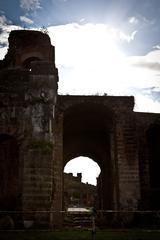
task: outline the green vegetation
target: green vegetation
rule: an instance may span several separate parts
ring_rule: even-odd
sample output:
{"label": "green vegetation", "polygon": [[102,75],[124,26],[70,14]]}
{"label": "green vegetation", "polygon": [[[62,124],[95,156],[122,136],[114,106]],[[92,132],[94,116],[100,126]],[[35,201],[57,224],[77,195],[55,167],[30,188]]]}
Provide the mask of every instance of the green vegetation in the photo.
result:
{"label": "green vegetation", "polygon": [[32,140],[30,143],[29,147],[31,148],[29,149],[39,150],[43,153],[45,154],[50,153],[53,151],[53,143],[49,142],[50,141],[40,140]]}
{"label": "green vegetation", "polygon": [[48,29],[44,26],[43,25],[40,29],[41,32],[47,35],[49,34]]}
{"label": "green vegetation", "polygon": [[[92,240],[92,236],[91,231],[87,230],[67,230],[65,231],[53,231],[55,232],[47,231],[24,231],[4,232],[0,232],[0,239],[3,240],[13,239],[18,240]],[[103,230],[101,231],[97,231],[96,235],[95,240],[108,240],[106,239],[113,240],[159,240],[160,238],[160,231],[139,230]]]}

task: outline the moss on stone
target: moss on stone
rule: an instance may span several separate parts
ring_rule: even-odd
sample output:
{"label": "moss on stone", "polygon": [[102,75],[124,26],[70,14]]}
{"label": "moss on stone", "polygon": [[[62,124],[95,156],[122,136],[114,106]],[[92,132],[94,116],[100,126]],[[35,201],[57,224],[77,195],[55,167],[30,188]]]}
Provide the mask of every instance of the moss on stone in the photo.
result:
{"label": "moss on stone", "polygon": [[29,145],[30,149],[39,150],[43,153],[45,154],[47,153],[51,153],[53,149],[53,143],[49,142],[51,141],[41,140],[32,140]]}

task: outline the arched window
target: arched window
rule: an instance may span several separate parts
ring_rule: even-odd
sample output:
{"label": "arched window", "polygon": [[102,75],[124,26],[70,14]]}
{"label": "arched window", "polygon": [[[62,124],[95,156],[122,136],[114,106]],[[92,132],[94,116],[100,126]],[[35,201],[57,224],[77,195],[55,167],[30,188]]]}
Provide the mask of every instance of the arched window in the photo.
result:
{"label": "arched window", "polygon": [[22,65],[24,67],[22,68],[29,69],[30,71],[31,67],[31,62],[35,61],[39,61],[41,60],[37,57],[32,57],[28,58],[24,61]]}

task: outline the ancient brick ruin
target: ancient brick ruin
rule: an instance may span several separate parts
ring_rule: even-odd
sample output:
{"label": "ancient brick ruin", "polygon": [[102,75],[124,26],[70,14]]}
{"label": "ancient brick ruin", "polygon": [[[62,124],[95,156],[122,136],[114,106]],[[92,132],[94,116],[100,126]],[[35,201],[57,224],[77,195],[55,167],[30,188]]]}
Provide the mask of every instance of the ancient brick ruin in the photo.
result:
{"label": "ancient brick ruin", "polygon": [[73,174],[71,173],[64,173],[64,181],[63,200],[63,205],[65,210],[67,210],[69,208],[90,208],[88,207],[92,208],[94,206],[96,198],[97,192],[97,187],[91,184],[81,182],[82,176],[82,174],[81,173],[77,173],[77,176],[73,176]]}
{"label": "ancient brick ruin", "polygon": [[[52,227],[62,225],[63,219],[61,212],[63,208],[63,168],[68,161],[79,156],[91,157],[101,167],[101,174],[98,180],[98,192],[99,204],[98,209],[103,210],[131,211],[138,210],[160,210],[160,176],[159,172],[160,164],[159,160],[160,154],[160,114],[134,112],[134,97],[94,96],[62,96],[57,94],[58,84],[58,72],[55,66],[54,48],[51,44],[48,35],[38,31],[20,30],[11,32],[9,38],[9,48],[4,60],[0,62],[0,174],[1,178],[0,185],[0,211],[23,211],[21,221],[33,220],[34,224],[47,225]],[[16,217],[12,216],[16,223]]]}

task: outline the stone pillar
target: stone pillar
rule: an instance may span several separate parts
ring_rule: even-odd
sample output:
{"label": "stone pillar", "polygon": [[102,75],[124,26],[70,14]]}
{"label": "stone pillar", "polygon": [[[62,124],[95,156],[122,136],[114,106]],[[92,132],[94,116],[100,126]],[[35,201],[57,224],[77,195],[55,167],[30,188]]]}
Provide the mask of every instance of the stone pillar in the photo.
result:
{"label": "stone pillar", "polygon": [[63,219],[62,212],[63,208],[62,204],[63,198],[63,115],[60,113],[58,113],[56,117],[54,131],[54,160],[53,164],[54,178],[54,190],[52,204],[52,210],[53,212],[51,216],[51,224],[52,228],[58,228],[62,226]]}
{"label": "stone pillar", "polygon": [[[27,109],[26,110],[27,119],[29,119],[27,123],[30,127],[30,132],[27,143],[24,159],[23,190],[23,212],[30,212],[24,215],[24,221],[32,221],[33,224],[40,225],[49,226],[50,220],[50,212],[52,203],[53,183],[53,124],[54,106],[56,101],[57,87],[57,76],[55,71],[49,71],[51,65],[46,63],[40,62],[36,63],[34,62],[31,73],[28,92],[26,94]],[[43,69],[44,65],[46,67]],[[47,72],[44,71],[47,69]]]}
{"label": "stone pillar", "polygon": [[[136,130],[134,118],[132,114],[133,113],[120,113],[117,118],[116,132],[117,148],[117,161],[118,177],[119,199],[119,210],[128,211],[133,211],[138,209],[139,202],[140,196],[140,184],[139,173],[138,152],[136,138]],[[131,219],[126,218],[127,214],[124,213],[125,219],[125,221],[130,221]]]}
{"label": "stone pillar", "polygon": [[118,188],[118,175],[117,166],[116,149],[116,137],[115,130],[113,127],[113,129],[110,133],[110,147],[111,161],[112,177],[113,178],[112,181],[112,189],[113,187],[112,192],[113,190],[112,195],[113,193],[112,202],[113,200],[112,205],[112,210],[118,210],[119,195]]}
{"label": "stone pillar", "polygon": [[140,180],[141,192],[140,209],[142,210],[146,210],[150,209],[150,174],[149,157],[149,151],[146,136],[146,128],[142,128],[142,126],[138,128],[139,132],[139,152],[140,170]]}
{"label": "stone pillar", "polygon": [[[43,226],[47,227],[49,224],[49,220],[52,196],[53,182],[52,158],[52,147],[48,143],[50,142],[44,141],[35,141],[34,143],[36,147],[33,145],[28,152],[25,157],[24,161],[24,165],[23,188],[23,211],[27,213],[24,214],[24,221],[31,221],[34,225],[39,226]],[[41,144],[43,145],[42,150],[41,149]]]}

